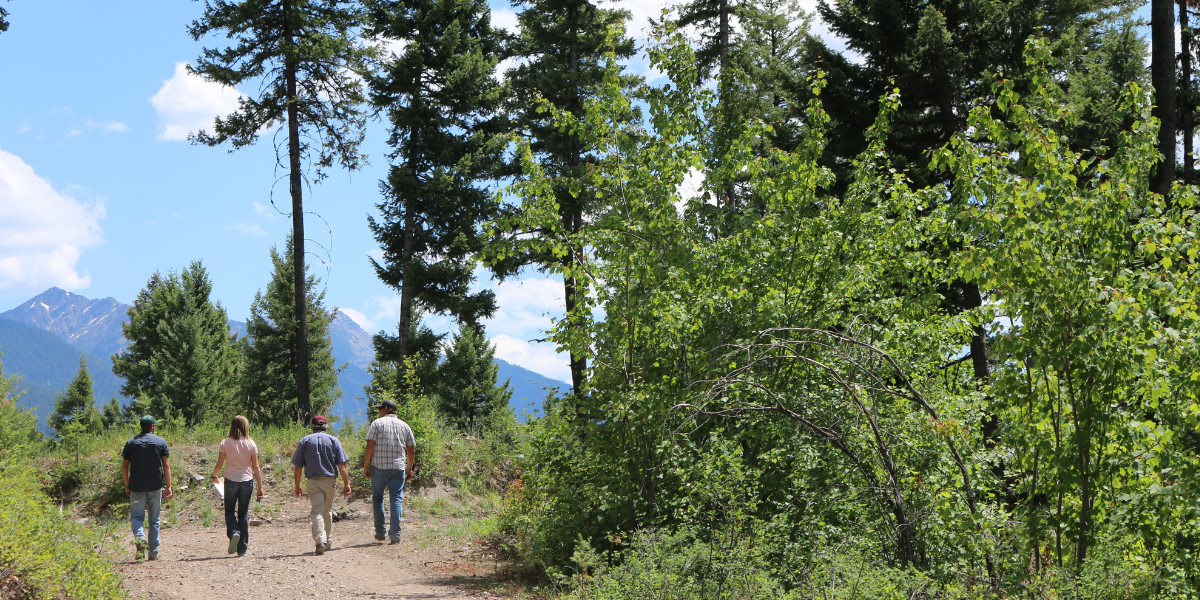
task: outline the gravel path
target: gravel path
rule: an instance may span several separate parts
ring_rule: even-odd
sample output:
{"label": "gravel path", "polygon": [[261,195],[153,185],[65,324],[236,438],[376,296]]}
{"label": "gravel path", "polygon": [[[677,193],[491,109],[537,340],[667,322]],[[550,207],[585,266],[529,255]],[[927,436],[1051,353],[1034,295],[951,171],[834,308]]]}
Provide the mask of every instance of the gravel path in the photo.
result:
{"label": "gravel path", "polygon": [[145,563],[133,560],[132,535],[126,532],[129,554],[117,567],[131,598],[215,600],[229,598],[281,599],[310,598],[451,599],[501,597],[486,589],[485,580],[495,572],[496,564],[468,547],[458,547],[454,542],[427,535],[418,543],[413,536],[423,528],[438,528],[436,520],[424,521],[406,508],[405,523],[401,544],[391,545],[374,541],[369,502],[352,500],[335,505],[335,511],[350,510],[350,518],[333,524],[333,549],[316,557],[307,518],[308,499],[288,498],[271,521],[250,529],[250,552],[242,558],[226,554],[227,540],[222,515],[218,513],[212,526],[188,525],[163,529],[159,560]]}

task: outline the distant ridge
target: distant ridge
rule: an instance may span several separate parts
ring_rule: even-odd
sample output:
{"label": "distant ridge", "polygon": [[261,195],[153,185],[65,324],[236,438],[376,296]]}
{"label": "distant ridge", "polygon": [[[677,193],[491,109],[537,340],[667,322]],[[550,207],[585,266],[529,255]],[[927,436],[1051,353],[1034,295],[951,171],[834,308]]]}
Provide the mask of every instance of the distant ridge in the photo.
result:
{"label": "distant ridge", "polygon": [[0,319],[27,324],[52,333],[83,351],[106,357],[118,352],[128,345],[121,332],[121,323],[126,317],[127,306],[110,297],[94,300],[53,287],[15,308],[0,314]]}
{"label": "distant ridge", "polygon": [[[121,380],[112,374],[111,356],[127,347],[120,324],[127,320],[128,306],[112,298],[92,299],[53,287],[12,309],[0,314],[0,359],[5,375],[22,375],[21,389],[26,393],[19,399],[23,405],[36,408],[42,425],[52,410],[55,393],[63,391],[77,371],[79,355],[87,355],[89,371],[94,380],[97,403],[102,403],[119,393]],[[353,418],[359,425],[367,421],[364,387],[371,381],[367,370],[374,357],[372,337],[347,315],[339,311],[330,327],[335,363],[346,367],[338,375],[343,395],[331,412],[341,418]],[[519,418],[524,419],[524,413],[540,412],[549,386],[560,393],[570,386],[497,358],[499,383],[509,380],[514,392],[510,403]],[[246,323],[229,320],[231,332],[245,335]],[[120,397],[123,404],[128,398]]]}

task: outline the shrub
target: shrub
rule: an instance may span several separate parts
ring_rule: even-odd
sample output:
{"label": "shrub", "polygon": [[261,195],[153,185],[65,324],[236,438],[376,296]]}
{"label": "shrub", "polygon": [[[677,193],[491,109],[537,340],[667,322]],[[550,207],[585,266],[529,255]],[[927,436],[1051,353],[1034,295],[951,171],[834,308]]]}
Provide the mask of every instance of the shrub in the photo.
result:
{"label": "shrub", "polygon": [[34,469],[25,464],[13,464],[0,471],[0,488],[6,491],[0,498],[0,569],[7,568],[26,575],[26,581],[36,592],[36,597],[57,597],[97,599],[124,598],[125,594],[120,588],[120,577],[114,573],[107,555],[112,551],[113,540],[102,531],[87,528],[70,520],[68,513],[64,516],[40,490]]}

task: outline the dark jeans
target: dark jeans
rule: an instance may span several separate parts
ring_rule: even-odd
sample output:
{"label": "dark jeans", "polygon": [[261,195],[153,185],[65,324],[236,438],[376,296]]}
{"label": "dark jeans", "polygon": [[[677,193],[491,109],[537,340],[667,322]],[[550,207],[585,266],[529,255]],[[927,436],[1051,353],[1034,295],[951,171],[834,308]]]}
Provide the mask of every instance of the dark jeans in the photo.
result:
{"label": "dark jeans", "polygon": [[235,531],[240,532],[240,539],[237,548],[238,552],[245,552],[248,545],[248,510],[255,484],[253,479],[243,482],[236,482],[225,478],[225,494],[224,499],[225,519],[227,530],[227,538],[231,538]]}

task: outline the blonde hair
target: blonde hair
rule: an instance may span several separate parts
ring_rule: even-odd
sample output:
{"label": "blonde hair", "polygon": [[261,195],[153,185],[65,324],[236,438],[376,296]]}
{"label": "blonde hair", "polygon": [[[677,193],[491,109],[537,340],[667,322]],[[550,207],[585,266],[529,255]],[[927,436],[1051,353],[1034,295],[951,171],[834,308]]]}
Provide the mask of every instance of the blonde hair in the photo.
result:
{"label": "blonde hair", "polygon": [[248,419],[244,416],[238,415],[233,418],[229,432],[228,437],[237,440],[244,438],[250,439],[249,432],[249,426]]}

